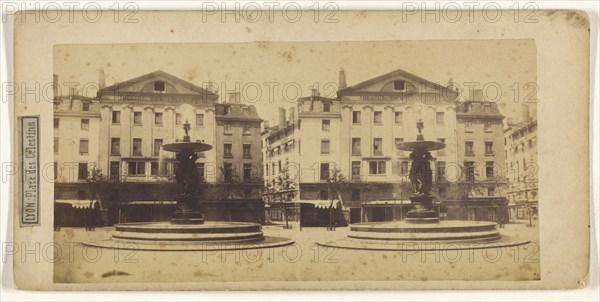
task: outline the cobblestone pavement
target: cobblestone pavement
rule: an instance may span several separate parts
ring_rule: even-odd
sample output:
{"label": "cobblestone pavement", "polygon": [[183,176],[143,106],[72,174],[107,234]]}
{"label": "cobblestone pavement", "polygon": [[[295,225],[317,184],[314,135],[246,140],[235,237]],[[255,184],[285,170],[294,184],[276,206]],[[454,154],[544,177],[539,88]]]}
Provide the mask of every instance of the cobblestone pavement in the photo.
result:
{"label": "cobblestone pavement", "polygon": [[109,239],[114,227],[98,228],[91,233],[82,228],[64,228],[54,233],[56,244],[62,248],[60,260],[54,264],[56,282],[97,282],[186,281],[190,282],[225,281],[293,280],[299,281],[338,280],[367,281],[374,280],[538,280],[540,275],[538,226],[530,227],[522,223],[511,223],[500,229],[501,233],[515,239],[531,239],[531,244],[514,247],[493,248],[482,250],[444,251],[373,251],[326,248],[316,245],[315,241],[335,240],[345,238],[348,228],[339,228],[335,231],[328,231],[324,228],[304,228],[300,230],[296,225],[291,229],[284,229],[280,226],[265,226],[263,230],[266,236],[288,237],[295,241],[294,245],[274,248],[231,251],[215,251],[157,252],[104,249],[83,246],[78,243],[92,242]]}

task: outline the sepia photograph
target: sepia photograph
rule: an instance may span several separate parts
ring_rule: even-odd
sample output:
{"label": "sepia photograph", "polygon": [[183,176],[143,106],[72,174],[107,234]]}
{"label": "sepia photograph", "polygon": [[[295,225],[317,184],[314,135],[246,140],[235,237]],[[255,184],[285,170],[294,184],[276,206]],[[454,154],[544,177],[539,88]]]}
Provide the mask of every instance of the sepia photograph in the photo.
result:
{"label": "sepia photograph", "polygon": [[54,156],[54,241],[72,247],[75,255],[54,263],[55,283],[199,281],[456,280],[540,280],[538,199],[536,46],[534,40],[436,41],[300,42],[56,45],[54,49],[53,98]]}
{"label": "sepia photograph", "polygon": [[43,3],[34,11],[7,3],[6,26],[14,27],[7,74],[2,66],[2,95],[0,123],[11,144],[1,144],[2,200],[0,204],[2,264],[2,299],[32,299],[32,291],[62,300],[107,299],[100,291],[128,300],[170,300],[169,294],[185,299],[312,300],[434,300],[494,298],[501,289],[506,299],[536,299],[533,290],[578,290],[548,293],[554,299],[583,299],[597,292],[597,191],[592,182],[597,175],[593,109],[595,50],[590,38],[597,34],[597,15],[591,10],[549,8],[534,2],[478,2],[479,7],[441,3],[374,3],[362,10],[348,2],[277,2],[185,3],[190,9],[160,10],[146,2],[98,3],[100,9],[85,7],[67,10]]}

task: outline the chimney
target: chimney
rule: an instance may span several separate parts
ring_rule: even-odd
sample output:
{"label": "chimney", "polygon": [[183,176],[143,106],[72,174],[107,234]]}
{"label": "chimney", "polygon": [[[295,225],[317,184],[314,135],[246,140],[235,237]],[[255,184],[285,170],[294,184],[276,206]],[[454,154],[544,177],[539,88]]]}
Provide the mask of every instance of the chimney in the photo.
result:
{"label": "chimney", "polygon": [[270,124],[269,121],[265,121],[267,120],[263,121],[263,124],[264,130],[268,130],[270,128]]}
{"label": "chimney", "polygon": [[297,108],[291,107],[290,106],[288,113],[288,123],[293,124],[296,118],[295,117],[295,109]]}
{"label": "chimney", "polygon": [[99,88],[101,89],[105,87],[106,87],[105,82],[105,76],[104,69],[103,67],[99,69],[99,80],[98,85],[99,83]]}
{"label": "chimney", "polygon": [[227,103],[236,104],[240,104],[241,102],[241,94],[238,92],[231,92],[233,93],[228,93],[227,98]]}
{"label": "chimney", "polygon": [[286,109],[281,107],[277,110],[279,110],[279,127],[284,128],[286,125]]}
{"label": "chimney", "polygon": [[514,123],[514,121],[512,117],[508,117],[507,120],[507,126],[509,126],[509,127],[513,125]]}
{"label": "chimney", "polygon": [[528,123],[530,122],[530,116],[529,109],[529,105],[525,104],[523,104],[522,107],[522,122],[527,124]]}
{"label": "chimney", "polygon": [[59,97],[58,88],[58,75],[54,74],[53,75],[53,98],[56,99]]}
{"label": "chimney", "polygon": [[481,89],[476,89],[472,90],[471,100],[474,101],[484,101],[483,94],[483,90]]}
{"label": "chimney", "polygon": [[346,81],[346,77],[345,72],[343,68],[340,68],[339,75],[339,85],[338,89],[343,89],[347,87]]}

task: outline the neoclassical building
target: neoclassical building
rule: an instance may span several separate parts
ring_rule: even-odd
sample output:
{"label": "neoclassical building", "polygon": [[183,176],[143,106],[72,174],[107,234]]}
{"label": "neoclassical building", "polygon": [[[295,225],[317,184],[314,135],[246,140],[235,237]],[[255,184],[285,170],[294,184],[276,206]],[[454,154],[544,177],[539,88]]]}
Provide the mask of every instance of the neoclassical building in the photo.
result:
{"label": "neoclassical building", "polygon": [[[450,194],[449,182],[464,184],[469,174],[464,166],[478,160],[478,166],[483,167],[491,161],[496,165],[504,165],[502,138],[502,117],[495,104],[466,102],[459,102],[459,92],[451,86],[444,86],[399,69],[348,87],[345,82],[345,71],[340,71],[340,80],[337,98],[322,98],[316,91],[309,97],[300,98],[294,110],[293,119],[285,120],[285,113],[280,114],[280,123],[273,127],[265,127],[263,133],[265,176],[267,186],[276,184],[281,166],[290,161],[294,166],[293,171],[301,173],[295,180],[291,199],[300,204],[307,203],[319,204],[316,200],[329,200],[326,177],[335,167],[350,183],[349,189],[334,198],[341,199],[346,211],[345,215],[350,222],[396,220],[402,219],[411,207],[409,197],[412,192],[409,183],[410,160],[409,153],[397,150],[396,144],[417,139],[416,122],[422,120],[425,126],[422,132],[426,140],[436,140],[446,143],[446,149],[433,152],[432,170],[434,178],[439,185],[435,193],[438,203],[446,199],[462,200],[467,198]],[[450,204],[453,210],[441,209],[448,218],[482,220],[492,219],[496,216],[470,214],[464,202]],[[487,197],[502,197],[505,192],[499,189],[492,189],[493,184],[486,182],[484,200],[478,205],[488,208]],[[277,204],[277,192],[273,192],[265,201]],[[485,175],[478,174],[477,182],[486,181]],[[476,147],[465,151],[465,145]],[[470,128],[465,131],[465,124]]]}

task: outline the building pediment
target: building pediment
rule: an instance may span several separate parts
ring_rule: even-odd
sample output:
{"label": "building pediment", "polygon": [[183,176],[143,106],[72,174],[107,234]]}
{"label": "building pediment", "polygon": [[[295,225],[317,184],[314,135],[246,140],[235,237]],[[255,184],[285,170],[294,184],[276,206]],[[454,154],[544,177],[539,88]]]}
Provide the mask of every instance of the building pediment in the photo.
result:
{"label": "building pediment", "polygon": [[359,83],[345,88],[338,91],[338,96],[353,95],[412,95],[420,93],[431,94],[439,93],[453,99],[457,97],[459,93],[449,88],[425,79],[400,69],[388,73]]}
{"label": "building pediment", "polygon": [[122,82],[116,83],[110,86],[103,88],[99,91],[100,95],[117,95],[123,93],[131,95],[132,94],[171,94],[194,95],[199,95],[218,98],[218,95],[203,88],[172,75],[161,70],[156,71]]}

